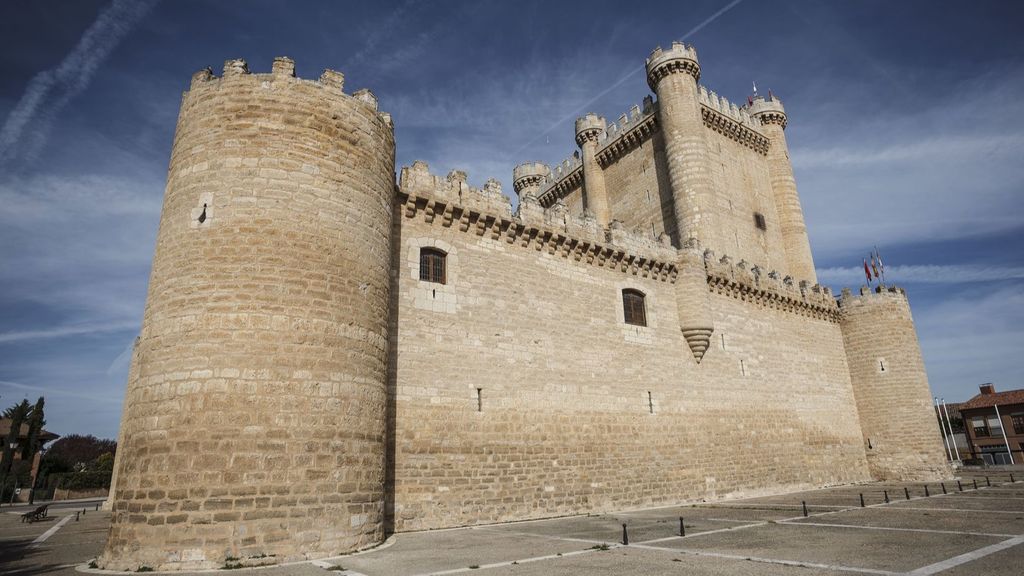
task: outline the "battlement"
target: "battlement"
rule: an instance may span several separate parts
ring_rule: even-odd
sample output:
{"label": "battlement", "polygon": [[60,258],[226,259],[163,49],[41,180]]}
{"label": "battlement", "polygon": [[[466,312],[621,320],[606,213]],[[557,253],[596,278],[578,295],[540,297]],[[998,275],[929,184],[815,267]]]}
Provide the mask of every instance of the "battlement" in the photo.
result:
{"label": "battlement", "polygon": [[700,103],[710,108],[736,122],[752,127],[757,125],[746,108],[739,106],[731,102],[724,97],[709,89],[705,85],[700,85],[699,88],[698,98]]}
{"label": "battlement", "polygon": [[[222,81],[237,82],[243,79],[250,81],[293,81],[322,87],[326,90],[359,100],[374,110],[378,110],[378,101],[375,95],[368,89],[359,90],[350,95],[344,93],[344,73],[326,68],[317,80],[310,80],[297,77],[294,61],[290,58],[281,56],[274,59],[270,73],[252,73],[245,59],[229,59],[224,62],[222,76],[218,77],[214,74],[212,68],[208,67],[196,72],[192,76],[189,92],[208,86],[215,85]],[[391,114],[377,111],[379,115],[389,127],[392,123]]]}
{"label": "battlement", "polygon": [[778,124],[785,128],[787,123],[787,116],[783,104],[778,98],[771,94],[767,97],[759,95],[753,98],[750,104],[744,107],[750,117],[756,119],[760,125],[773,124]]}
{"label": "battlement", "polygon": [[517,195],[522,195],[523,190],[536,190],[551,175],[551,169],[547,164],[540,162],[524,162],[514,167],[513,172],[513,187]]}
{"label": "battlement", "polygon": [[656,126],[656,108],[653,98],[649,95],[644,98],[642,105],[633,105],[628,112],[621,115],[616,122],[609,124],[604,132],[598,137],[598,145],[597,160],[602,167],[606,167],[648,139],[654,131]]}
{"label": "battlement", "polygon": [[582,161],[579,155],[575,154],[555,165],[544,180],[538,193],[538,198],[544,206],[550,206],[567,192],[582,185],[583,178]]}
{"label": "battlement", "polygon": [[416,161],[412,166],[402,168],[399,186],[400,193],[404,195],[404,214],[408,219],[421,213],[429,224],[439,220],[446,227],[457,225],[461,231],[472,231],[482,236],[489,235],[493,239],[549,250],[553,254],[560,249],[565,257],[573,253],[576,260],[603,266],[613,264],[645,276],[654,273],[666,280],[674,279],[676,251],[666,234],[656,240],[645,234],[628,230],[620,221],[613,221],[608,230],[602,229],[592,214],[572,215],[560,199],[545,209],[532,197],[524,197],[517,212],[513,214],[508,198],[500,193],[500,186],[493,179],[481,190],[466,186],[464,172],[453,171],[445,178],[430,173],[426,162]]}
{"label": "battlement", "polygon": [[648,84],[653,91],[658,81],[671,74],[678,72],[688,73],[698,80],[700,76],[700,67],[698,61],[696,49],[691,45],[676,41],[666,50],[659,46],[655,48],[646,60],[646,67]]}
{"label": "battlement", "polygon": [[698,92],[698,100],[701,105],[701,112],[704,123],[707,127],[739,142],[762,154],[768,154],[769,140],[760,130],[761,123],[744,107],[740,107],[715,93],[700,84]]}
{"label": "battlement", "polygon": [[584,116],[576,119],[575,124],[576,142],[580,147],[585,142],[589,140],[598,140],[605,131],[607,124],[605,118],[593,113],[588,113]]}
{"label": "battlement", "polygon": [[840,308],[850,308],[865,305],[869,305],[874,301],[881,299],[895,299],[907,302],[907,296],[904,288],[894,285],[890,286],[882,285],[873,289],[867,286],[861,286],[856,296],[850,288],[843,288],[839,297],[837,303]]}
{"label": "battlement", "polygon": [[788,276],[783,276],[775,270],[766,271],[761,267],[742,260],[734,263],[732,258],[728,256],[716,257],[714,251],[709,249],[704,252],[704,262],[708,277],[709,289],[719,293],[730,294],[743,300],[752,300],[771,307],[838,322],[838,305],[829,287],[803,280],[798,280]]}

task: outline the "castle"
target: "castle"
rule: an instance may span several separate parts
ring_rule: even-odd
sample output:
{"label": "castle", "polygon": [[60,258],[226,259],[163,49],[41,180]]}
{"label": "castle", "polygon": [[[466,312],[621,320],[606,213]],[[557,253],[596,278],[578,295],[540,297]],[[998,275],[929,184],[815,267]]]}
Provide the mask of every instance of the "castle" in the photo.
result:
{"label": "castle", "polygon": [[251,74],[243,60],[228,60],[219,79],[206,69],[196,74],[181,103],[142,329],[134,350],[115,470],[110,538],[98,565],[113,569],[192,569],[326,557],[376,545],[389,533],[645,507],[865,481],[934,478],[950,474],[933,416],[927,380],[905,292],[892,286],[835,296],[817,281],[784,133],[788,117],[779,99],[759,96],[740,108],[698,84],[702,72],[694,48],[676,43],[646,59],[647,80],[654,94],[613,123],[590,113],[576,121],[577,154],[556,167],[526,162],[513,171],[517,211],[493,179],[477,190],[459,170],[437,177],[421,161],[403,169],[395,182],[393,123],[369,90],[343,93],[343,74],[328,69],[317,81],[298,79],[291,59],[277,58],[270,74]]}

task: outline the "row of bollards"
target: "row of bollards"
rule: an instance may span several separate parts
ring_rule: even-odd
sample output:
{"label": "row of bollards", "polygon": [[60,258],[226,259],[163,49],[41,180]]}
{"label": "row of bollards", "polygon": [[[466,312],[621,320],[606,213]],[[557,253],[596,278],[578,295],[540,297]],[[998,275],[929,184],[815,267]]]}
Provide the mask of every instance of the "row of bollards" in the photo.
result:
{"label": "row of bollards", "polygon": [[[622,523],[622,545],[629,545],[628,528],[626,523]],[[684,517],[679,517],[679,537],[686,537]],[[804,517],[809,517],[809,511],[806,501],[801,501],[802,512]],[[887,504],[891,502],[887,489],[883,491],[883,502]],[[860,507],[866,507],[864,493],[859,493],[859,499]],[[940,482],[940,485],[943,495],[949,494],[947,488],[944,482]],[[924,497],[930,497],[931,495],[929,487],[926,483],[924,486]],[[912,500],[908,487],[904,487],[904,493],[906,500]],[[961,480],[957,480],[957,487],[959,492],[963,492],[964,488]],[[986,476],[985,481],[987,487],[992,487],[990,477]],[[972,481],[974,489],[978,490],[978,483],[976,477]],[[76,522],[78,519],[79,514],[85,515],[85,508],[80,513],[76,511]],[[1010,483],[1015,483],[1015,478],[1012,473],[1010,475]],[[98,510],[98,503],[96,509]]]}

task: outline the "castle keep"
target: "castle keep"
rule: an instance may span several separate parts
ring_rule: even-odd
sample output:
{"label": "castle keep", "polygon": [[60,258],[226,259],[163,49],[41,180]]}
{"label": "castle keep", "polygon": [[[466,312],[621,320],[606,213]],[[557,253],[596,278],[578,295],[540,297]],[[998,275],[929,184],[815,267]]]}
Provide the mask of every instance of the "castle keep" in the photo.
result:
{"label": "castle keep", "polygon": [[230,60],[219,79],[208,70],[197,73],[181,104],[142,330],[134,351],[116,464],[111,535],[98,565],[114,569],[192,569],[325,557],[373,546],[389,533],[660,505],[863,481],[936,478],[948,473],[908,301],[898,287],[835,295],[818,284],[785,139],[786,113],[779,99],[759,97],[739,108],[699,84],[701,70],[695,49],[678,43],[646,59],[651,96],[612,123],[590,113],[575,123],[578,154],[556,166],[525,162],[514,169],[515,210],[495,179],[476,189],[459,170],[438,177],[421,161],[395,172],[392,122],[369,90],[344,93],[342,73],[328,70],[316,81],[298,79],[291,59],[278,58],[270,74],[251,74],[244,61]]}

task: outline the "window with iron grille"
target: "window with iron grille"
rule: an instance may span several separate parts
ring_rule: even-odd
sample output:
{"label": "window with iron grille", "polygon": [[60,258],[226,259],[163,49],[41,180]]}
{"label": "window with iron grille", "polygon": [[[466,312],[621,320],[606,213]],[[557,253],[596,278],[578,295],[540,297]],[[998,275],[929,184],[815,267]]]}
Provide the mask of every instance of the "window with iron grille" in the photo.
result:
{"label": "window with iron grille", "polygon": [[1012,414],[1011,419],[1012,423],[1015,434],[1024,434],[1024,414]]}
{"label": "window with iron grille", "polygon": [[985,423],[985,419],[981,417],[973,417],[972,420],[972,426],[974,433],[974,437],[985,437],[989,436],[989,430]]}
{"label": "window with iron grille", "polygon": [[754,216],[754,220],[755,226],[759,229],[764,231],[767,229],[766,225],[766,221],[764,215],[756,211],[753,216]]}
{"label": "window with iron grille", "polygon": [[446,284],[446,253],[435,248],[421,248],[420,253],[420,280],[430,282],[442,284]]}
{"label": "window with iron grille", "polygon": [[647,326],[645,308],[645,295],[638,290],[630,289],[624,289],[622,292],[624,315],[624,321],[628,324],[640,326]]}

